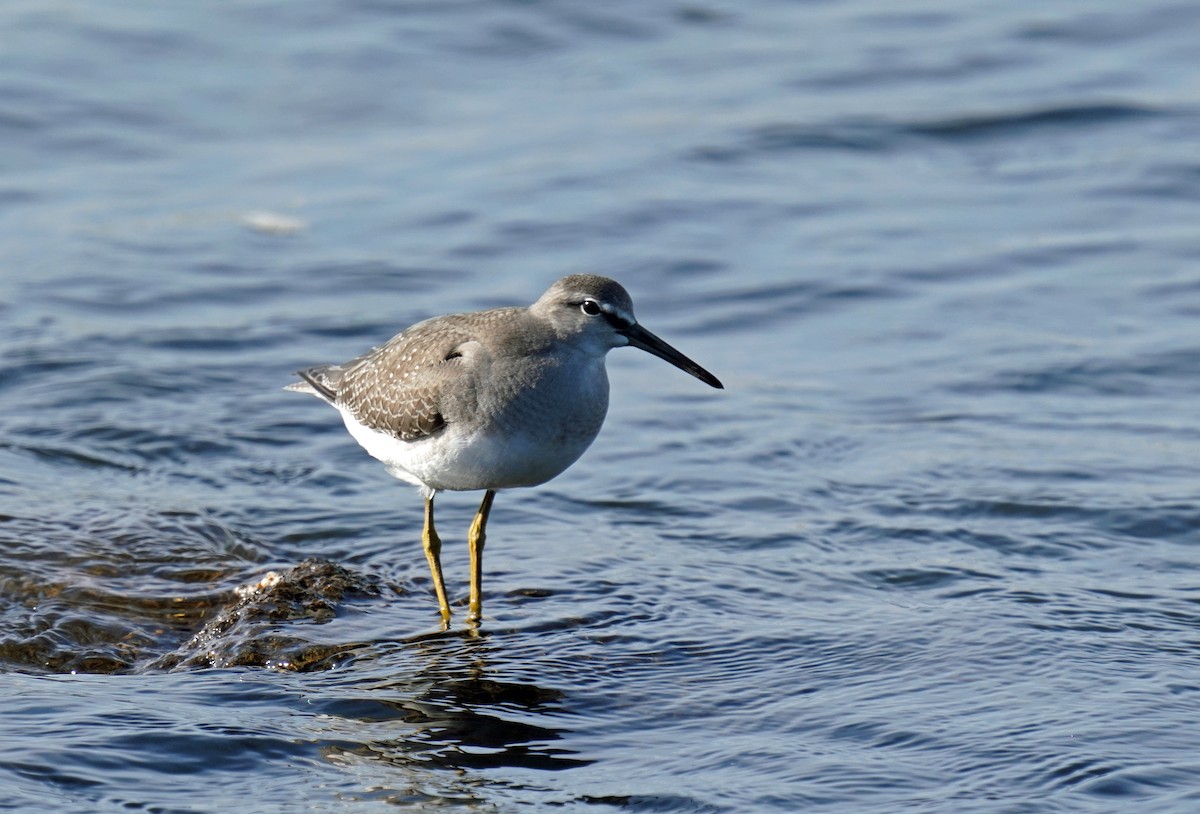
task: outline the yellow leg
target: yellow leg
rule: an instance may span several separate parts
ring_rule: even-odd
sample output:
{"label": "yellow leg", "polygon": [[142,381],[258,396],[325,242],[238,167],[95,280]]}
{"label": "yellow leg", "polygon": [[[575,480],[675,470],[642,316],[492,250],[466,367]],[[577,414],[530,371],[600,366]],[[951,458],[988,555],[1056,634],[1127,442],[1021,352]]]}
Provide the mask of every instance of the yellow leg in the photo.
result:
{"label": "yellow leg", "polygon": [[425,507],[424,528],[422,538],[424,549],[431,571],[444,627],[448,628],[451,615],[446,593],[440,560],[441,542],[435,531],[433,516],[433,495],[426,496]]}
{"label": "yellow leg", "polygon": [[487,521],[495,494],[495,490],[487,490],[470,528],[469,536],[470,570],[470,592],[468,622],[477,623],[482,620],[482,557],[486,537],[485,532]]}

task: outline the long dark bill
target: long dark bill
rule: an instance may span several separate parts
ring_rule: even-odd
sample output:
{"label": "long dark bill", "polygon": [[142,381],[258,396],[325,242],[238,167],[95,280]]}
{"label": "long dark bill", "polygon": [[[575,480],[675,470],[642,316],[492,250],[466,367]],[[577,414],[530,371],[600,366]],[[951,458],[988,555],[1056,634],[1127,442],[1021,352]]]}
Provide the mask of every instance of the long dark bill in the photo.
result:
{"label": "long dark bill", "polygon": [[716,377],[661,339],[638,324],[621,328],[621,332],[628,338],[630,346],[644,350],[666,361],[715,388],[723,389],[723,385]]}

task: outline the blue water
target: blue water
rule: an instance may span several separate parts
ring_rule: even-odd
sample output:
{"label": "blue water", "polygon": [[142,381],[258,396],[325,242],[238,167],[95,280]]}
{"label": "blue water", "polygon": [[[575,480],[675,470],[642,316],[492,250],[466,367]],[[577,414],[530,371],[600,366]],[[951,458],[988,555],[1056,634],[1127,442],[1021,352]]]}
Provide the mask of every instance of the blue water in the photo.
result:
{"label": "blue water", "polygon": [[[7,4],[0,10],[0,673],[0,808],[35,811],[378,811],[456,807],[482,811],[795,812],[1192,812],[1200,808],[1200,428],[1200,58],[1200,7],[1167,2],[1007,3],[388,3],[334,2]],[[325,405],[281,390],[297,367],[348,359],[431,314],[530,302],[559,275],[602,272],[626,284],[643,323],[724,380],[718,392],[636,350],[610,354],[613,401],[603,434],[575,468],[541,488],[500,493],[489,528],[484,625],[441,633],[420,543],[421,500],[361,451]],[[457,603],[466,597],[466,532],[478,495],[438,498],[448,584]],[[250,589],[273,570],[283,588]]]}

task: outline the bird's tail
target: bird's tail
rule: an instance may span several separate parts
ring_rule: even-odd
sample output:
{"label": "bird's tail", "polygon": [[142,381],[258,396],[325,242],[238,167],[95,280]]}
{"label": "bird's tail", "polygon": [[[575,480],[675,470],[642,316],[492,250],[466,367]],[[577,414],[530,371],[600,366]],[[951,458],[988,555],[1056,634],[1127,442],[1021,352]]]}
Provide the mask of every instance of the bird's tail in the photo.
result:
{"label": "bird's tail", "polygon": [[285,385],[285,390],[312,394],[332,404],[336,401],[337,395],[344,369],[341,365],[326,365],[300,370],[295,373],[303,380]]}

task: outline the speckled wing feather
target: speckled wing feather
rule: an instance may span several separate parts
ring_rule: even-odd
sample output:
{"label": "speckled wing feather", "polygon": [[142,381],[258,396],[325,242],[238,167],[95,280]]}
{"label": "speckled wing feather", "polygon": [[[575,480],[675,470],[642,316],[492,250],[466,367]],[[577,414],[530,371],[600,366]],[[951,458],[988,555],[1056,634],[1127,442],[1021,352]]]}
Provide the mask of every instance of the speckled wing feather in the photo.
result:
{"label": "speckled wing feather", "polygon": [[457,349],[473,338],[454,318],[440,317],[413,326],[383,345],[344,365],[316,370],[324,374],[322,384],[335,394],[334,403],[350,411],[358,421],[370,428],[390,434],[404,441],[413,441],[435,434],[445,426],[441,396],[448,382],[461,372],[461,356]]}

